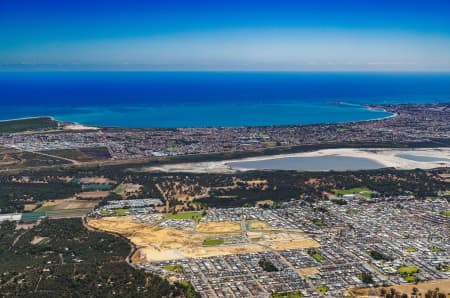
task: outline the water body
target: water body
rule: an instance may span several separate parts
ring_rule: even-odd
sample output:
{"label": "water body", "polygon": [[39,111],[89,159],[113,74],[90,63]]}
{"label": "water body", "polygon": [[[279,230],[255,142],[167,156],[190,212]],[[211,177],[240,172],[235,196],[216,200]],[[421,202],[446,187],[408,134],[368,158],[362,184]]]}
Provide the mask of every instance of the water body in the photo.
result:
{"label": "water body", "polygon": [[415,161],[422,162],[450,162],[450,159],[442,157],[436,157],[424,156],[408,154],[398,154],[395,156],[402,158]]}
{"label": "water body", "polygon": [[356,170],[364,170],[384,168],[385,166],[371,159],[351,157],[327,155],[329,156],[311,157],[288,157],[255,161],[235,162],[229,163],[230,166],[235,169],[245,169],[268,170],[285,170],[308,171],[328,171],[333,170],[337,171]]}
{"label": "water body", "polygon": [[443,102],[450,102],[450,74],[352,73],[285,73],[263,72],[35,72],[0,72],[0,120],[37,116],[52,116],[60,120],[76,122],[88,125],[127,127],[191,127],[281,125],[330,123],[365,120],[386,117],[391,114],[381,111],[371,111],[361,106],[365,104]]}

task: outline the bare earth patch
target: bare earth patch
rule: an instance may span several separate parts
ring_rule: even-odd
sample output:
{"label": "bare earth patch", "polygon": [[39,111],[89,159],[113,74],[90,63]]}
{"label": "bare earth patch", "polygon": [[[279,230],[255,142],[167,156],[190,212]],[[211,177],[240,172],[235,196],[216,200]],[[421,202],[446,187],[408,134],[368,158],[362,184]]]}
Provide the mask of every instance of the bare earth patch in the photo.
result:
{"label": "bare earth patch", "polygon": [[48,237],[46,237],[34,236],[34,237],[30,243],[34,245],[36,245],[48,239]]}
{"label": "bare earth patch", "polygon": [[27,204],[25,205],[24,206],[24,211],[30,211],[34,210],[37,206],[37,204]]}
{"label": "bare earth patch", "polygon": [[274,228],[269,225],[265,222],[256,220],[250,220],[252,221],[247,221],[247,224],[250,230],[255,231],[267,231],[274,230]]}
{"label": "bare earth patch", "polygon": [[[180,259],[185,258],[214,256],[258,252],[267,250],[266,247],[257,243],[251,243],[231,245],[223,245],[211,247],[203,246],[203,241],[213,236],[220,237],[236,234],[241,230],[240,222],[216,222],[200,223],[194,233],[191,229],[179,230],[155,226],[151,226],[134,221],[131,216],[121,216],[119,217],[106,217],[88,220],[88,225],[97,229],[117,233],[126,237],[137,246],[137,251],[132,258],[135,263]],[[291,236],[287,235],[291,233],[278,233],[275,235],[266,236],[272,232],[259,232],[259,238],[262,240],[261,244],[268,245],[276,249],[317,247],[319,243],[307,238],[302,233],[295,233]]]}
{"label": "bare earth patch", "polygon": [[116,181],[112,180],[108,178],[102,177],[84,177],[80,179],[80,182],[83,184],[116,184]]}
{"label": "bare earth patch", "polygon": [[197,229],[198,232],[203,232],[220,233],[224,233],[228,232],[229,233],[238,232],[242,229],[241,228],[240,222],[234,222],[228,221],[230,222],[202,222],[198,224]]}
{"label": "bare earth patch", "polygon": [[306,268],[298,269],[298,273],[303,276],[312,275],[318,274],[319,272],[317,268],[315,267],[309,267],[311,268]]}
{"label": "bare earth patch", "polygon": [[82,199],[99,199],[107,197],[111,194],[110,193],[109,191],[92,191],[90,192],[82,192],[77,194],[77,198],[78,197]]}
{"label": "bare earth patch", "polygon": [[78,209],[93,208],[98,204],[99,200],[79,200],[75,198],[71,197],[71,198],[64,199],[52,201],[46,201],[41,205],[46,206],[53,206],[52,210],[61,210],[74,209]]}

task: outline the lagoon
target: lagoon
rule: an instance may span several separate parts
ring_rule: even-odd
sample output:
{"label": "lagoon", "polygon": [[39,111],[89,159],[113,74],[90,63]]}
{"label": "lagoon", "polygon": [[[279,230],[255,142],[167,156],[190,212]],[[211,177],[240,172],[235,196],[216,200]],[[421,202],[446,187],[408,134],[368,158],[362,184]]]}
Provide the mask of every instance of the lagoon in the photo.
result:
{"label": "lagoon", "polygon": [[244,169],[267,170],[282,170],[305,171],[329,171],[364,170],[384,168],[384,165],[371,159],[365,158],[343,156],[327,155],[328,156],[310,157],[287,157],[254,161],[232,162],[227,164],[234,169]]}
{"label": "lagoon", "polygon": [[449,158],[439,157],[425,156],[409,154],[397,154],[396,156],[401,158],[415,161],[420,162],[450,162],[450,160]]}

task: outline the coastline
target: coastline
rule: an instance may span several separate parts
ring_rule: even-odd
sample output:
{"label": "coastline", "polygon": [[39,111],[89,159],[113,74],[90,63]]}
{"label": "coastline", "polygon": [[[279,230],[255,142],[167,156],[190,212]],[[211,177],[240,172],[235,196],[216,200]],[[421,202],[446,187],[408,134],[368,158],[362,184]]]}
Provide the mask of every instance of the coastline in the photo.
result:
{"label": "coastline", "polygon": [[114,128],[121,129],[173,129],[206,128],[204,129],[213,128],[231,128],[254,127],[276,127],[299,126],[324,125],[339,124],[378,121],[393,118],[397,116],[397,113],[392,113],[383,109],[378,108],[374,108],[370,105],[366,104],[348,104],[339,103],[339,105],[349,105],[347,106],[362,108],[368,111],[374,111],[388,113],[389,115],[383,117],[379,117],[360,120],[335,121],[329,122],[325,121],[321,122],[309,123],[276,124],[258,125],[224,125],[202,126],[179,126],[175,127],[157,126],[143,127],[145,126],[137,127],[118,126],[110,125],[97,125],[83,124],[79,122],[75,121],[65,120],[58,120],[57,116],[39,116],[21,117],[17,118],[0,120],[0,122],[17,121],[23,120],[45,118],[49,118],[53,121],[64,123],[68,123],[72,124],[77,127],[86,127],[86,129]]}
{"label": "coastline", "polygon": [[31,116],[29,117],[21,117],[17,118],[9,119],[0,120],[0,123],[3,122],[17,121],[26,120],[38,119],[45,118],[50,118],[50,120],[59,122],[63,122],[58,120],[57,120],[53,117],[55,116]]}

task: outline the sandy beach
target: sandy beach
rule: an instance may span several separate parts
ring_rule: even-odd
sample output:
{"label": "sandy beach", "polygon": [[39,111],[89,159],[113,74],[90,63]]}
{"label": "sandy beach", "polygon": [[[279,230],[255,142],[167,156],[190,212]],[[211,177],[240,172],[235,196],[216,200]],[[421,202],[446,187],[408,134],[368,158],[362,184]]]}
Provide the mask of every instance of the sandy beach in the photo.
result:
{"label": "sandy beach", "polygon": [[[392,167],[398,169],[413,169],[417,168],[424,169],[428,169],[440,167],[450,167],[450,148],[427,148],[407,149],[375,148],[373,149],[343,148],[341,149],[328,149],[309,152],[255,157],[214,162],[185,163],[164,165],[155,167],[148,167],[142,168],[142,171],[157,172],[182,172],[205,173],[233,173],[243,171],[255,170],[252,168],[233,168],[230,164],[237,162],[243,162],[269,160],[293,157],[309,157],[332,156],[338,156],[362,158],[369,159],[381,164],[384,167]],[[405,158],[399,156],[404,154],[408,155],[446,159],[438,161],[418,161]]]}

